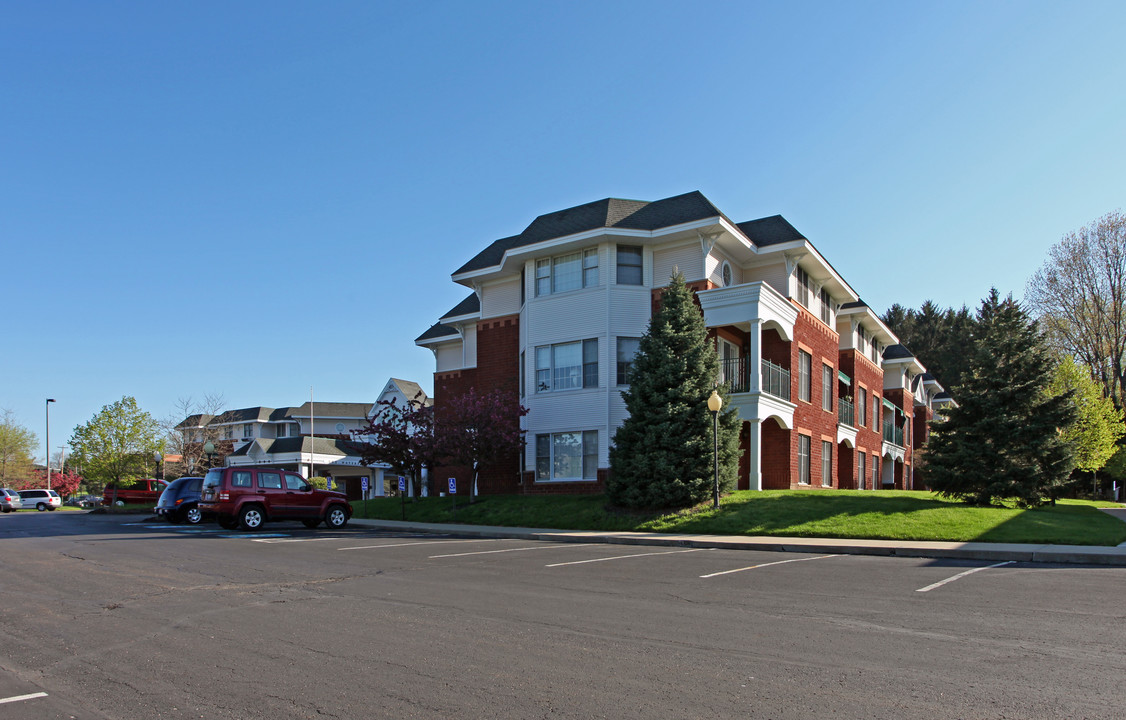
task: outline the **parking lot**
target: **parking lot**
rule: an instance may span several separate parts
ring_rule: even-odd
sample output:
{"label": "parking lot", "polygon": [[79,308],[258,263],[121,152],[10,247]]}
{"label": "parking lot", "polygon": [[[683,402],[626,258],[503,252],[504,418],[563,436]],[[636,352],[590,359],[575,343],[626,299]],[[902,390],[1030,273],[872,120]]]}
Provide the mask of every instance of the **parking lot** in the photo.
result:
{"label": "parking lot", "polygon": [[3,706],[35,711],[59,707],[58,713],[17,717],[70,717],[77,705],[85,717],[822,717],[1121,717],[1126,698],[1121,681],[1126,666],[1121,595],[1126,569],[473,538],[385,532],[353,527],[331,532],[281,522],[254,534],[147,522],[135,517],[50,513],[4,516],[0,525],[7,568],[0,689],[5,698],[47,693]]}

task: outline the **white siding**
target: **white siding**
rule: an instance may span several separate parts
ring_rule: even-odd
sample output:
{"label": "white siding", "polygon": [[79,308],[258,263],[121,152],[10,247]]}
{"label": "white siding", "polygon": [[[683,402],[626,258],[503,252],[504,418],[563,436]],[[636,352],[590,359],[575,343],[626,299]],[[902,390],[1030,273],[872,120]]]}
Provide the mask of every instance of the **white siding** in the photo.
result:
{"label": "white siding", "polygon": [[790,297],[789,277],[786,270],[786,265],[784,261],[778,263],[763,265],[756,265],[746,270],[743,274],[743,282],[750,282],[761,281],[765,282],[784,296]]}
{"label": "white siding", "polygon": [[714,250],[706,259],[707,273],[707,278],[715,285],[719,287],[724,286],[722,279],[722,271],[723,263],[726,262],[731,266],[731,285],[742,284],[742,270],[725,254]]}
{"label": "white siding", "polygon": [[481,319],[499,317],[518,313],[520,309],[520,277],[516,276],[499,283],[486,285],[481,292]]}
{"label": "white siding", "polygon": [[477,348],[477,333],[476,324],[465,325],[463,330],[464,342],[463,367],[477,367],[477,356],[476,352]]}
{"label": "white siding", "polygon": [[698,241],[694,241],[687,244],[653,250],[653,282],[655,287],[662,287],[668,284],[674,268],[678,268],[688,282],[705,278],[703,262],[703,255]]}
{"label": "white siding", "polygon": [[459,341],[440,345],[436,349],[436,372],[443,372],[462,368],[462,343]]}
{"label": "white siding", "polygon": [[528,346],[532,346],[604,336],[607,316],[605,286],[540,297],[528,300],[523,317],[527,320],[526,341]]}

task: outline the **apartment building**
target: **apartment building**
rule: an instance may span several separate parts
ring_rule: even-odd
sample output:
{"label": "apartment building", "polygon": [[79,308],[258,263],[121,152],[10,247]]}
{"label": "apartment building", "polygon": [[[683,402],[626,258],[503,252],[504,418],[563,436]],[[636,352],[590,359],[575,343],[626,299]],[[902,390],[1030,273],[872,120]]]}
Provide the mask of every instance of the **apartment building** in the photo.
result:
{"label": "apartment building", "polygon": [[720,380],[729,386],[731,404],[742,419],[739,489],[913,487],[913,465],[939,385],[806,237],[779,215],[746,222],[731,221],[698,191],[653,202],[607,199],[540,216],[517,235],[495,240],[451,275],[473,292],[415,340],[435,355],[435,404],[470,387],[510,387],[530,411],[521,421],[527,438],[524,455],[511,466],[489,468],[480,481],[481,493],[527,492],[546,493],[601,492],[608,474],[608,446],[627,413],[621,396],[633,357],[661,292],[675,272],[681,272],[694,292],[720,359]]}

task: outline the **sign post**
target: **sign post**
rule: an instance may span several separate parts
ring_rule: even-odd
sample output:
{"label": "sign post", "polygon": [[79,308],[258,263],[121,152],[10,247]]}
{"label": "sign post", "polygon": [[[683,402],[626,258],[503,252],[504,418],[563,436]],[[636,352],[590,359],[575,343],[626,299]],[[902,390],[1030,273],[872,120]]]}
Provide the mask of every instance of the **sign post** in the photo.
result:
{"label": "sign post", "polygon": [[364,502],[364,517],[367,518],[368,516],[368,511],[367,504],[369,484],[369,477],[363,477],[361,483]]}
{"label": "sign post", "polygon": [[456,515],[456,478],[448,478],[448,491],[451,496],[453,505],[453,511]]}
{"label": "sign post", "polygon": [[405,503],[406,481],[405,476],[398,476],[398,487],[401,500],[401,504],[402,520],[405,521]]}

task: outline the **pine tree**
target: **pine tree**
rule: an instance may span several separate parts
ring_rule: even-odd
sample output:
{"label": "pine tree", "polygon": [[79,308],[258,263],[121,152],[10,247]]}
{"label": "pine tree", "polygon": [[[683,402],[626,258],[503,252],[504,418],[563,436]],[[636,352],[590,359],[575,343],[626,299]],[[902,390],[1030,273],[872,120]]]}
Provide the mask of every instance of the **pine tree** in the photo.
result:
{"label": "pine tree", "polygon": [[1070,392],[1054,396],[1047,392],[1053,376],[1053,362],[1045,342],[1036,325],[1010,296],[1002,302],[994,288],[978,310],[974,343],[967,349],[969,373],[952,392],[958,404],[932,423],[932,434],[924,461],[929,485],[940,493],[984,505],[1003,498],[1016,498],[1023,506],[1034,506],[1054,499],[1075,465],[1070,447],[1061,435],[1076,421]]}
{"label": "pine tree", "polygon": [[[630,416],[616,431],[610,451],[610,476],[606,489],[612,504],[634,508],[665,508],[690,506],[710,497],[713,485],[713,420],[706,403],[717,383],[719,365],[716,350],[708,340],[704,320],[682,275],[677,273],[661,298],[661,307],[652,317],[633,362],[629,388],[622,393]],[[718,387],[725,406],[719,416],[719,473],[721,489],[732,489],[737,474],[739,416],[731,409],[724,387]]]}

